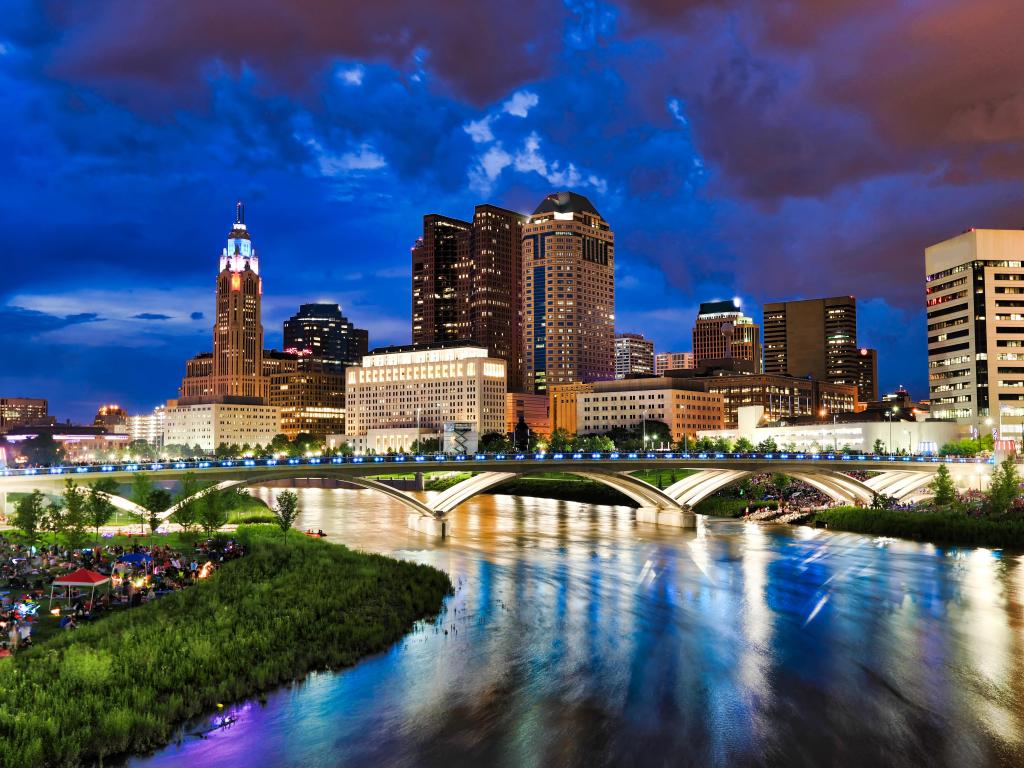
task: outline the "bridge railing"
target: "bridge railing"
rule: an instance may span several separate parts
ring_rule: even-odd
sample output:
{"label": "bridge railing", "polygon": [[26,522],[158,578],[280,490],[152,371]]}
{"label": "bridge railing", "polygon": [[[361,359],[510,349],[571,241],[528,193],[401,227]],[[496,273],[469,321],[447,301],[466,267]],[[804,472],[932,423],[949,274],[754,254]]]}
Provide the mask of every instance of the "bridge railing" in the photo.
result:
{"label": "bridge railing", "polygon": [[560,464],[594,461],[680,460],[701,462],[742,461],[752,460],[784,463],[799,462],[842,461],[868,470],[873,462],[988,464],[994,463],[994,457],[944,457],[929,455],[903,455],[782,452],[752,453],[649,451],[629,452],[529,452],[450,454],[442,453],[320,457],[213,459],[178,461],[84,464],[63,466],[0,469],[0,477],[8,477],[98,474],[114,472],[149,472],[235,468],[239,469],[351,464],[349,465],[380,464],[392,466],[407,466],[412,470],[418,464],[452,464],[458,466],[471,465],[476,462],[518,462],[527,461]]}

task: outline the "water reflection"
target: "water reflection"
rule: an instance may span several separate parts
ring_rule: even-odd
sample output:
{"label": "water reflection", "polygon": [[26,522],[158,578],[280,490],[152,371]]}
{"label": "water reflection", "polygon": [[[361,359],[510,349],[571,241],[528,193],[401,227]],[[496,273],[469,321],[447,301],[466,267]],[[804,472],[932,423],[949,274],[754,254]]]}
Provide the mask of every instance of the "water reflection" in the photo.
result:
{"label": "water reflection", "polygon": [[[1024,677],[1021,673],[1024,561],[986,550],[960,551],[847,534],[713,521],[692,532],[670,531],[635,523],[630,509],[511,497],[477,497],[453,513],[453,537],[443,542],[407,530],[404,509],[372,492],[304,489],[299,527],[326,530],[333,541],[431,564],[449,571],[458,588],[438,623],[420,628],[395,648],[340,674],[320,674],[259,704],[240,707],[236,724],[203,740],[189,738],[133,765],[333,766],[338,765],[478,766],[587,765],[1012,765],[1024,763]],[[269,501],[275,491],[256,491]]]}

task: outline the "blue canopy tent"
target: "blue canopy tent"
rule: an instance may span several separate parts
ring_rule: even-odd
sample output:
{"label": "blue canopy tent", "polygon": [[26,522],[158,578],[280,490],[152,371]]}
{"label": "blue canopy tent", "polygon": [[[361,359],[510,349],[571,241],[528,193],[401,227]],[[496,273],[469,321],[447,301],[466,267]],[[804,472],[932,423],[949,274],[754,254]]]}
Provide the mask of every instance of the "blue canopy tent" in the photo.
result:
{"label": "blue canopy tent", "polygon": [[116,563],[124,563],[136,567],[142,567],[147,569],[151,568],[153,557],[147,553],[125,553],[117,558]]}

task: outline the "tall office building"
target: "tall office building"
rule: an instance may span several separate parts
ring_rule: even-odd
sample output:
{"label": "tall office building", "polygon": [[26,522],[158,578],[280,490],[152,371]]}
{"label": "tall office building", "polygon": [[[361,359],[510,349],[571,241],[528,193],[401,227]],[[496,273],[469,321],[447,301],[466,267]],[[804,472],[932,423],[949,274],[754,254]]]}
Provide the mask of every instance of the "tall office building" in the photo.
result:
{"label": "tall office building", "polygon": [[764,307],[764,372],[812,378],[837,384],[856,385],[859,379],[857,335],[856,300],[851,296],[768,303]]}
{"label": "tall office building", "polygon": [[337,373],[342,373],[346,365],[358,364],[368,350],[368,331],[356,328],[342,313],[340,305],[331,303],[310,303],[300,305],[299,311],[283,323],[284,352],[297,355],[301,369],[320,369]]}
{"label": "tall office building", "polygon": [[412,248],[412,344],[427,344],[468,339],[470,332],[470,319],[469,308],[472,285],[470,275],[470,233],[473,226],[468,222],[436,214],[428,214],[423,218],[423,235]]}
{"label": "tall office building", "polygon": [[236,206],[236,219],[228,236],[228,243],[219,260],[220,270],[216,279],[215,323],[213,330],[213,352],[211,356],[201,355],[189,361],[180,391],[182,399],[189,400],[223,397],[264,398],[267,392],[267,382],[263,372],[263,329],[261,319],[262,280],[259,275],[259,260],[244,221],[244,205],[239,201]]}
{"label": "tall office building", "polygon": [[523,227],[522,283],[523,287],[523,384],[527,391],[546,393],[551,386],[579,381],[586,383],[614,378],[614,233],[587,198],[572,192],[558,192],[545,197]]}
{"label": "tall office building", "polygon": [[522,228],[525,216],[491,205],[480,205],[475,208],[471,236],[471,259],[470,340],[486,347],[490,356],[507,361],[508,385],[510,391],[521,391],[522,326],[521,319]]}
{"label": "tall office building", "polygon": [[659,376],[670,370],[692,369],[695,368],[695,359],[693,352],[667,352],[655,354],[655,374]]}
{"label": "tall office building", "polygon": [[424,215],[423,234],[412,250],[413,309],[412,318],[412,343],[421,345],[468,340],[487,347],[489,355],[508,361],[510,390],[520,389],[521,326],[520,299],[523,215],[485,203],[476,207],[472,223],[436,214]]}
{"label": "tall office building", "polygon": [[710,360],[740,360],[749,362],[754,372],[761,372],[760,327],[742,313],[739,303],[734,301],[701,302],[692,334],[695,365],[700,366],[702,362]]}
{"label": "tall office building", "polygon": [[652,375],[654,371],[654,342],[645,338],[643,334],[631,333],[621,333],[615,335],[615,379],[622,379],[629,376],[642,375]]}
{"label": "tall office building", "polygon": [[1020,440],[1024,410],[1024,230],[974,229],[925,249],[927,332],[931,418],[956,418],[988,430],[987,418],[1004,438]]}
{"label": "tall office building", "polygon": [[877,349],[862,348],[857,351],[856,361],[857,367],[857,375],[858,401],[865,403],[879,400],[878,399]]}

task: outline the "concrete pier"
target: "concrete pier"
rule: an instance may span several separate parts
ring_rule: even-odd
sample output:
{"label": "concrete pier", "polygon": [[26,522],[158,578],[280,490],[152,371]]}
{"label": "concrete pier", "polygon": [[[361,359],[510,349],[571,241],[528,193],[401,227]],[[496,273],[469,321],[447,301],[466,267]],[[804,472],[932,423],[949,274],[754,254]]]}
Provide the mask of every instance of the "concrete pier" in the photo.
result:
{"label": "concrete pier", "polygon": [[636,518],[638,522],[655,524],[668,527],[683,528],[696,528],[696,516],[692,511],[684,510],[678,510],[648,506],[636,508]]}
{"label": "concrete pier", "polygon": [[445,538],[449,531],[448,521],[442,518],[430,517],[416,513],[411,513],[407,518],[407,524],[409,528],[418,532],[442,538]]}

